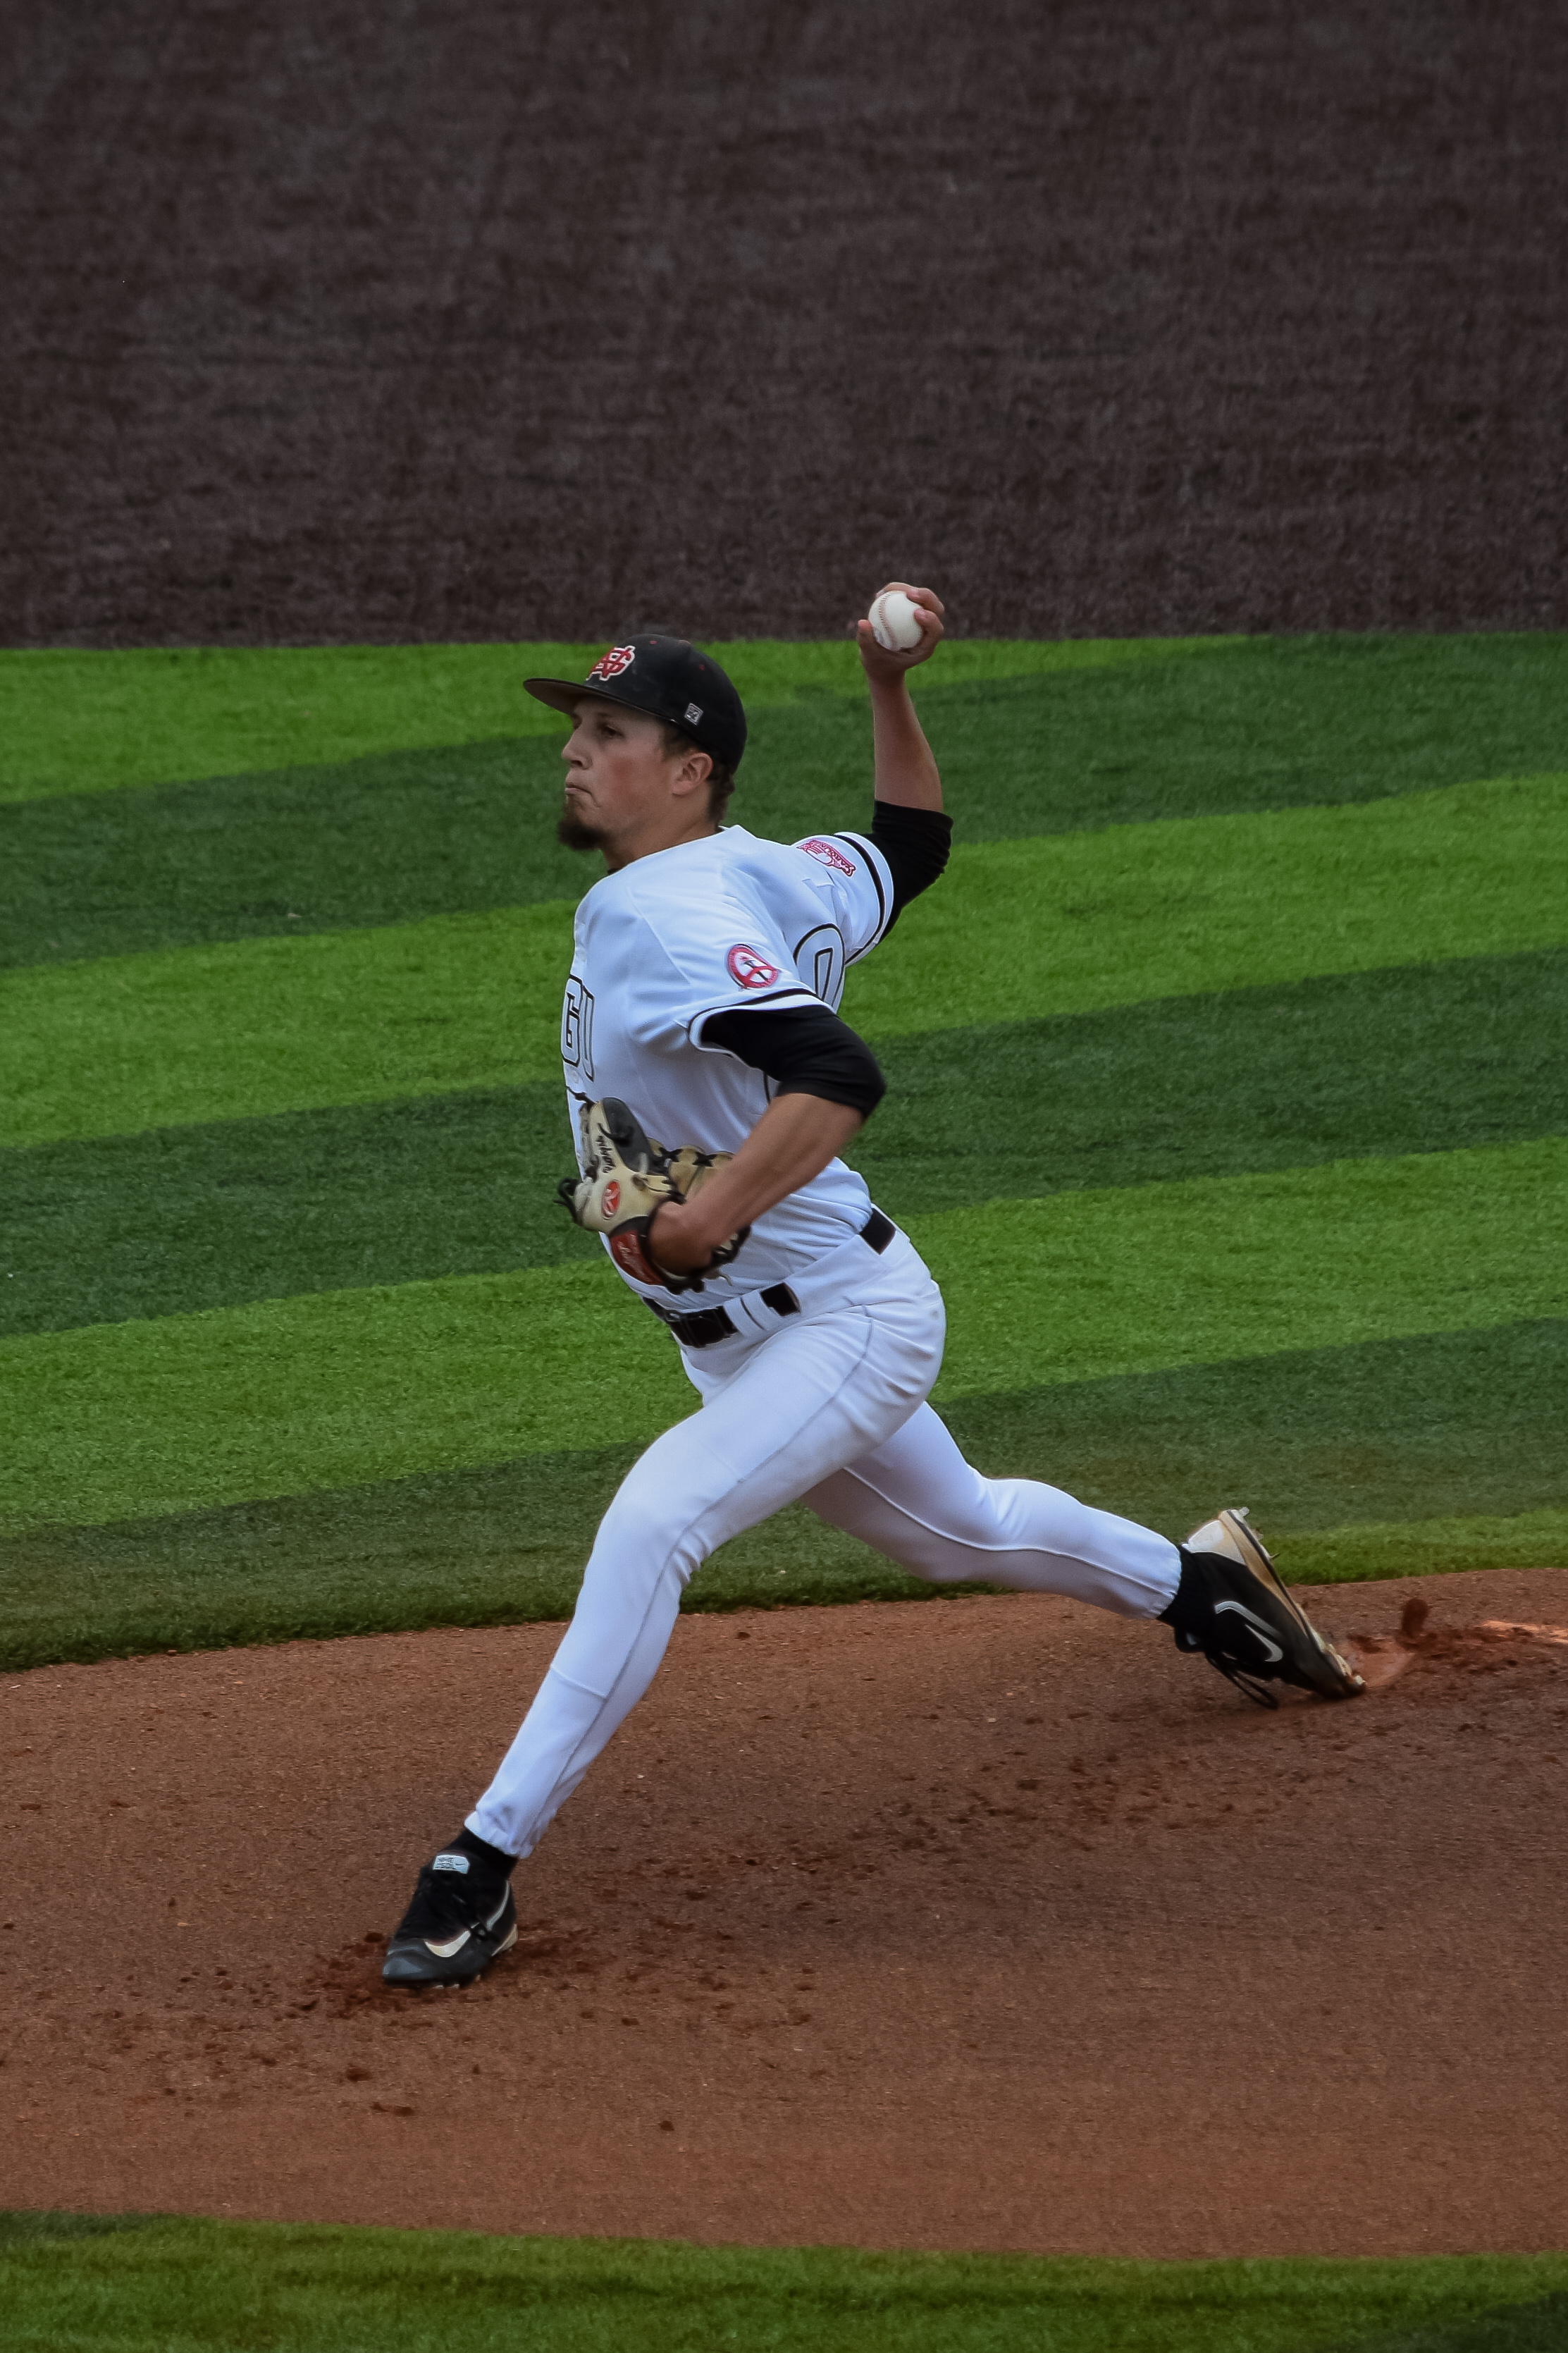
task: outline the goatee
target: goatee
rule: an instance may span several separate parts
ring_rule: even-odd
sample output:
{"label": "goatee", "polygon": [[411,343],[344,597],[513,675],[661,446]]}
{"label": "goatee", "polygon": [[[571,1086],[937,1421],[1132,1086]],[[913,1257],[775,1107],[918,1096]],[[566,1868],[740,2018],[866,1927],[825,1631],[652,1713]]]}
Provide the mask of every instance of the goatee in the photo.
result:
{"label": "goatee", "polygon": [[563,811],[557,825],[557,839],[564,847],[574,851],[591,851],[602,849],[604,838],[600,832],[567,809]]}

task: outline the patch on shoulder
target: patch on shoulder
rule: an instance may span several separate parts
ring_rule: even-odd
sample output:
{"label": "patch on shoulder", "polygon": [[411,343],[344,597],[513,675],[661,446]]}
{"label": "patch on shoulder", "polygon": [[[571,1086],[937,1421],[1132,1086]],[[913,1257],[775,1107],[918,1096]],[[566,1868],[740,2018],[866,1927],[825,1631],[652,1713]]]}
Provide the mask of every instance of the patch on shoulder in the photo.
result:
{"label": "patch on shoulder", "polygon": [[805,853],[847,876],[853,876],[858,871],[856,864],[835,844],[820,838],[810,838],[799,845]]}
{"label": "patch on shoulder", "polygon": [[749,989],[761,989],[773,985],[780,978],[780,968],[747,944],[736,944],[730,948],[725,960],[730,976],[740,987]]}

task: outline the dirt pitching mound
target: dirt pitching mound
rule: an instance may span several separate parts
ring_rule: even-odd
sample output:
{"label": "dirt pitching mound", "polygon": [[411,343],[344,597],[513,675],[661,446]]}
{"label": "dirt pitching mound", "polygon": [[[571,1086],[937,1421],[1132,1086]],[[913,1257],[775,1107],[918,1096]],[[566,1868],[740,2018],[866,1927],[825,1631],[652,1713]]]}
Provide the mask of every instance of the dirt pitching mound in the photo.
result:
{"label": "dirt pitching mound", "polygon": [[519,1878],[520,1948],[463,1993],[395,1998],[379,1984],[380,1947],[424,1855],[452,1830],[511,1730],[557,1639],[554,1627],[446,1632],[39,1671],[0,1684],[9,1876],[0,1912],[0,2204],[148,2209],[536,2232],[1180,2255],[1555,2248],[1568,2242],[1568,2080],[1560,1978],[1568,1903],[1560,1859],[1568,1709],[1568,1586],[1546,1570],[1331,1589],[1311,1603],[1380,1685],[1361,1702],[1255,1710],[1165,1635],[1054,1599],[980,1599],[684,1619],[658,1684]]}

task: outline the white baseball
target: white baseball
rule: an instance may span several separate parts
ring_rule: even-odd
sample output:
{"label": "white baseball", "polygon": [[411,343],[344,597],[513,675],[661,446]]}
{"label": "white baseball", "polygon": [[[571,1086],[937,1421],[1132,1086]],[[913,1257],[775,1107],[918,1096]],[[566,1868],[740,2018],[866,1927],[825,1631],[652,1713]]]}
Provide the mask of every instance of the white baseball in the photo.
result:
{"label": "white baseball", "polygon": [[889,589],[880,592],[871,604],[868,616],[878,644],[886,650],[911,650],[921,643],[923,632],[918,617],[920,609],[902,590]]}

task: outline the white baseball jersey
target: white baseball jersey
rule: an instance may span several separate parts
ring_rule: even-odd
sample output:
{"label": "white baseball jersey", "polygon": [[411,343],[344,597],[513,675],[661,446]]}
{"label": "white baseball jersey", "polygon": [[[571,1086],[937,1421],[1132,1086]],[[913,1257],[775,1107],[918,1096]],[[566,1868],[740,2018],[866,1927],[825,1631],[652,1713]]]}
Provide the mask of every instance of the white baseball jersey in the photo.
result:
{"label": "white baseball jersey", "polygon": [[[863,1180],[837,1160],[759,1219],[733,1263],[674,1309],[668,1291],[628,1284],[668,1315],[748,1298],[837,1252],[829,1278],[805,1313],[753,1302],[727,1319],[728,1334],[690,1335],[681,1360],[701,1406],[653,1441],[632,1468],[600,1522],[571,1626],[499,1771],[466,1826],[504,1853],[525,1856],[651,1680],[669,1638],[688,1577],[721,1545],[795,1500],[927,1580],[980,1579],[1026,1590],[1063,1592],[1124,1614],[1154,1617],[1179,1589],[1183,1556],[1168,1540],[1026,1479],[988,1480],[969,1465],[927,1398],[940,1368],[944,1325],[940,1293],[909,1237],[893,1231],[880,1250],[853,1243],[871,1207]],[[732,1151],[752,1133],[772,1092],[764,1075],[703,1037],[711,1018],[839,1003],[846,968],[882,937],[894,904],[888,864],[863,835],[816,836],[789,847],[733,828],[638,860],[595,884],[580,904],[562,1043],[570,1107],[616,1095],[665,1145]]]}
{"label": "white baseball jersey", "polygon": [[[580,1107],[608,1095],[625,1100],[650,1136],[668,1147],[733,1153],[745,1141],[773,1096],[766,1074],[702,1039],[703,1022],[720,1012],[840,1005],[847,965],[868,953],[884,934],[894,905],[891,878],[880,852],[861,834],[813,835],[792,846],[756,838],[739,826],[636,860],[594,885],[578,906],[561,1044],[575,1141]],[[863,1179],[838,1159],[757,1219],[736,1261],[681,1305],[696,1308],[763,1288],[801,1271],[861,1229],[872,1206]],[[623,1277],[638,1295],[669,1305],[669,1293]]]}

